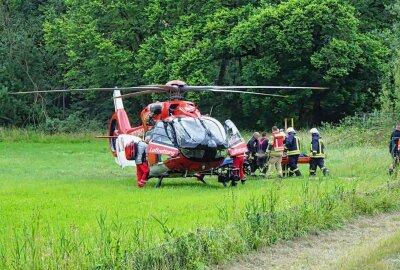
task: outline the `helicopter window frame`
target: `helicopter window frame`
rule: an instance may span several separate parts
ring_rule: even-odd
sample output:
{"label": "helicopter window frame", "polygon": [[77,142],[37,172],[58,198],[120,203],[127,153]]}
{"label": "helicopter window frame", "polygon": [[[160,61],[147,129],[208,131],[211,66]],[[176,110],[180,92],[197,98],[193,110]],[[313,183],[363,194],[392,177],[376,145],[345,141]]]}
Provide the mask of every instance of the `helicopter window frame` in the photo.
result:
{"label": "helicopter window frame", "polygon": [[171,125],[170,123],[159,120],[154,126],[152,130],[152,133],[151,138],[153,142],[164,145],[168,146],[177,147],[176,139],[176,135],[174,129]]}

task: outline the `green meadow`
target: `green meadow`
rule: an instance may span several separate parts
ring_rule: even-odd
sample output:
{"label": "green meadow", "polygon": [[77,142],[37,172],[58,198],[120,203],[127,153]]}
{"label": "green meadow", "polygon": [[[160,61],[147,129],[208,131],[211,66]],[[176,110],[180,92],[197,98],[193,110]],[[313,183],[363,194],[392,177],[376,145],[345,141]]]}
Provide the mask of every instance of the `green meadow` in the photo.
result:
{"label": "green meadow", "polygon": [[[264,210],[285,213],[308,203],[312,209],[319,209],[321,200],[336,200],[338,194],[372,193],[396,181],[386,174],[390,160],[385,141],[375,139],[380,134],[391,131],[387,129],[376,133],[370,132],[359,137],[360,141],[341,140],[341,133],[326,132],[327,154],[326,165],[330,171],[330,176],[324,178],[321,173],[315,178],[308,178],[308,167],[304,165],[300,167],[304,176],[300,178],[268,179],[250,176],[246,184],[225,188],[213,177],[206,177],[207,186],[191,178],[164,179],[162,188],[154,189],[155,180],[151,179],[143,189],[137,188],[134,168],[120,169],[109,152],[107,141],[96,139],[91,135],[46,135],[29,132],[8,130],[1,131],[0,152],[0,268],[39,269],[54,267],[68,269],[79,267],[90,268],[143,268],[145,264],[134,264],[130,258],[139,252],[145,252],[200,231],[222,231],[242,222],[252,210]],[[202,268],[209,264],[217,263],[258,246],[258,244],[235,251],[219,250],[215,256],[192,264],[180,262],[172,266],[165,263],[150,263],[144,268]],[[331,220],[315,220],[311,215],[306,222],[312,225],[314,220],[321,225],[321,229],[338,226],[353,215],[341,214]],[[309,134],[301,133],[303,149],[308,149]],[[303,229],[299,226],[292,236],[307,232],[310,227]],[[260,245],[268,244],[269,240],[265,242],[260,236]]]}

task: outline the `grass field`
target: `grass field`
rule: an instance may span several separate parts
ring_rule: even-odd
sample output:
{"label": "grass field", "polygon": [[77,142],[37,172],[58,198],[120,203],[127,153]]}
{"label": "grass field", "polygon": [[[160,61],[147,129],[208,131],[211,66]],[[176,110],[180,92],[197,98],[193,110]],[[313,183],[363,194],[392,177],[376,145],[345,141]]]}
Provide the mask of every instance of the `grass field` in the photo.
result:
{"label": "grass field", "polygon": [[[87,266],[105,268],[101,261],[108,249],[115,249],[118,244],[118,251],[135,252],[159,245],[169,239],[178,237],[191,231],[222,228],[238,221],[251,203],[262,198],[269,200],[269,205],[281,211],[304,204],[306,196],[308,201],[317,201],[323,197],[340,189],[344,191],[371,192],[393,180],[386,174],[390,160],[384,140],[371,144],[354,144],[336,142],[337,134],[327,136],[328,152],[326,163],[332,176],[311,178],[306,176],[299,179],[290,178],[280,181],[276,179],[250,178],[246,185],[233,188],[225,188],[212,177],[206,178],[208,186],[191,179],[166,179],[160,189],[153,189],[155,179],[151,180],[144,189],[137,188],[134,170],[130,168],[123,171],[118,168],[109,152],[106,142],[87,136],[72,138],[64,135],[46,136],[33,136],[10,131],[3,131],[0,142],[0,268],[41,268],[46,267],[75,268],[85,262]],[[302,133],[304,149],[308,144],[308,135]],[[302,173],[308,176],[308,167],[301,166]]]}
{"label": "grass field", "polygon": [[349,254],[343,259],[339,261],[335,268],[344,270],[359,269],[400,269],[400,231],[398,231],[377,243],[370,244],[360,247]]}

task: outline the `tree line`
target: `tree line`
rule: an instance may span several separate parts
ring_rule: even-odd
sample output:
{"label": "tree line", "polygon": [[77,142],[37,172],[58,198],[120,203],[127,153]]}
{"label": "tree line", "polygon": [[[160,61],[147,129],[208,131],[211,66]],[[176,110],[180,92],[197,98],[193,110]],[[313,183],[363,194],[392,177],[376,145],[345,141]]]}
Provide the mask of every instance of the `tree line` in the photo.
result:
{"label": "tree line", "polygon": [[[114,109],[110,93],[98,92],[13,96],[10,92],[36,90],[95,87],[131,86],[150,84],[162,84],[170,80],[179,79],[193,85],[269,85],[324,86],[330,90],[314,91],[275,90],[271,93],[290,95],[286,99],[257,97],[246,95],[198,92],[187,94],[186,98],[195,101],[204,114],[213,111],[213,116],[222,120],[230,117],[240,128],[263,128],[282,121],[283,117],[294,117],[297,124],[310,126],[324,122],[336,122],[348,115],[377,110],[396,111],[400,108],[399,27],[400,1],[386,0],[208,0],[189,1],[182,0],[3,0],[0,4],[0,125],[35,126],[58,119],[63,120],[73,117],[78,125],[88,119],[95,120],[104,125]],[[166,99],[165,95],[154,95],[124,100],[132,121],[137,124],[139,111],[151,101]]]}

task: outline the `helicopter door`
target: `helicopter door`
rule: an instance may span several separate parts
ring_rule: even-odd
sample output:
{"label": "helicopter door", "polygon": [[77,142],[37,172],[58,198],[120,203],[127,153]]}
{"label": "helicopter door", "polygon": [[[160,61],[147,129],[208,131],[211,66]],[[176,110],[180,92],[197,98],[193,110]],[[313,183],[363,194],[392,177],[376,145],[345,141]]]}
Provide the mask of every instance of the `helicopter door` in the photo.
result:
{"label": "helicopter door", "polygon": [[249,151],[239,131],[235,125],[232,121],[228,119],[228,120],[225,121],[225,125],[224,126],[226,131],[228,142],[229,149],[228,152],[230,156],[236,156],[245,154],[245,153]]}
{"label": "helicopter door", "polygon": [[132,135],[122,134],[121,133],[116,140],[116,148],[117,156],[115,159],[116,163],[123,169],[126,167],[131,166],[136,166],[135,161],[133,160],[128,160],[126,157],[125,148],[131,143],[137,143],[142,140],[138,137]]}

